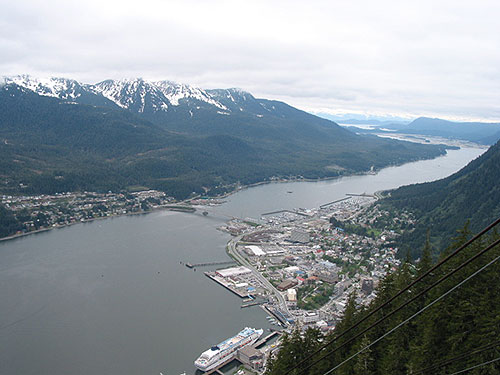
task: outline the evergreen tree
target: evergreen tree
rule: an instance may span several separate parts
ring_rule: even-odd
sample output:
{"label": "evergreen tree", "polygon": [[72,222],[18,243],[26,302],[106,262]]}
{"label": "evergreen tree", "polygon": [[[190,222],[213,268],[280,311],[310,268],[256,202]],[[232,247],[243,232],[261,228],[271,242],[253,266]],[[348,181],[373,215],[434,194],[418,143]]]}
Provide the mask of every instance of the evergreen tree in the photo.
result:
{"label": "evergreen tree", "polygon": [[[354,371],[356,375],[373,375],[374,373],[373,366],[374,368],[374,359],[372,355],[372,348],[367,348],[356,357],[354,365]],[[365,334],[360,342],[358,350],[360,350],[370,344],[370,338]]]}

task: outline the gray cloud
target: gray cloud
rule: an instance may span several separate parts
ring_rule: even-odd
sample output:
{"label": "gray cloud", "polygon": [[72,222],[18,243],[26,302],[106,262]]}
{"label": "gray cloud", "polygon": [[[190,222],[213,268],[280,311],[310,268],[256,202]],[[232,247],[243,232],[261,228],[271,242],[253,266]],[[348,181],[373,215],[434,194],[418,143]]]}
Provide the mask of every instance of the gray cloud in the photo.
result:
{"label": "gray cloud", "polygon": [[457,119],[500,120],[498,105],[500,93],[500,26],[497,19],[500,9],[498,1],[351,1],[315,1],[307,3],[295,1],[212,1],[99,1],[72,2],[56,0],[45,2],[27,0],[16,2],[0,0],[0,73],[6,75],[24,73],[42,76],[66,76],[88,82],[96,82],[106,78],[141,77],[153,79],[169,79],[205,87],[240,87],[260,97],[282,100],[306,110],[336,113],[351,112],[410,116],[425,115]]}

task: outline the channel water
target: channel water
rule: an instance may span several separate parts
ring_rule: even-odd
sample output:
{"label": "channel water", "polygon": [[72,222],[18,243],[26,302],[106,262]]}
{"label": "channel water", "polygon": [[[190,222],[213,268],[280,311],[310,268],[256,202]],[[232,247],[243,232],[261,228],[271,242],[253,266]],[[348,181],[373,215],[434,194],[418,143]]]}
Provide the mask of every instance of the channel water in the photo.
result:
{"label": "channel water", "polygon": [[351,176],[328,181],[275,183],[244,189],[226,198],[226,203],[214,208],[209,216],[163,211],[143,215],[125,216],[85,223],[6,241],[0,243],[0,374],[160,374],[195,373],[193,362],[202,351],[248,326],[256,328],[270,328],[266,315],[260,307],[240,309],[241,299],[202,275],[205,269],[190,270],[181,263],[226,260],[225,246],[230,236],[215,229],[225,222],[225,216],[258,217],[265,212],[299,207],[310,208],[344,197],[346,193],[368,193],[412,183],[430,181],[450,175],[481,154],[485,149],[469,148],[449,151],[446,156],[384,169],[374,175]]}

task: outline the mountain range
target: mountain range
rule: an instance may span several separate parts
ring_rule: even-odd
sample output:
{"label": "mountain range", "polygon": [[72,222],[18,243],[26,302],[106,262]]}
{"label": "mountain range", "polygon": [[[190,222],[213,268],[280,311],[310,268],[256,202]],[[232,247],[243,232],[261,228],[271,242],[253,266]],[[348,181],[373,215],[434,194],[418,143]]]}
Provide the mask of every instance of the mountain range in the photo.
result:
{"label": "mountain range", "polygon": [[106,80],[96,84],[84,84],[72,79],[58,78],[42,79],[24,75],[3,78],[0,85],[0,191],[7,193],[48,193],[72,190],[105,190],[152,188],[163,190],[180,199],[194,193],[216,194],[232,190],[238,183],[247,184],[278,178],[301,176],[305,178],[322,178],[361,172],[419,159],[435,157],[445,152],[445,146],[417,144],[354,134],[331,121],[317,117],[278,101],[259,99],[240,89],[222,89],[206,90],[168,81],[148,81],[140,78],[127,80]]}

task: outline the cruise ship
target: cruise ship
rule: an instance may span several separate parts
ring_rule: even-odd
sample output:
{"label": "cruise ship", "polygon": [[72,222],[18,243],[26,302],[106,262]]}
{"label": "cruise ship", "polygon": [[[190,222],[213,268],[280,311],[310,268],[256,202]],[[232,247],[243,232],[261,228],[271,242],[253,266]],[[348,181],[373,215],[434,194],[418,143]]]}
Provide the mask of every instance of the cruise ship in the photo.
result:
{"label": "cruise ship", "polygon": [[213,369],[235,356],[238,350],[248,345],[254,344],[263,333],[263,329],[255,329],[247,327],[233,337],[227,339],[217,345],[212,347],[201,354],[199,358],[194,363],[197,368],[205,372]]}

